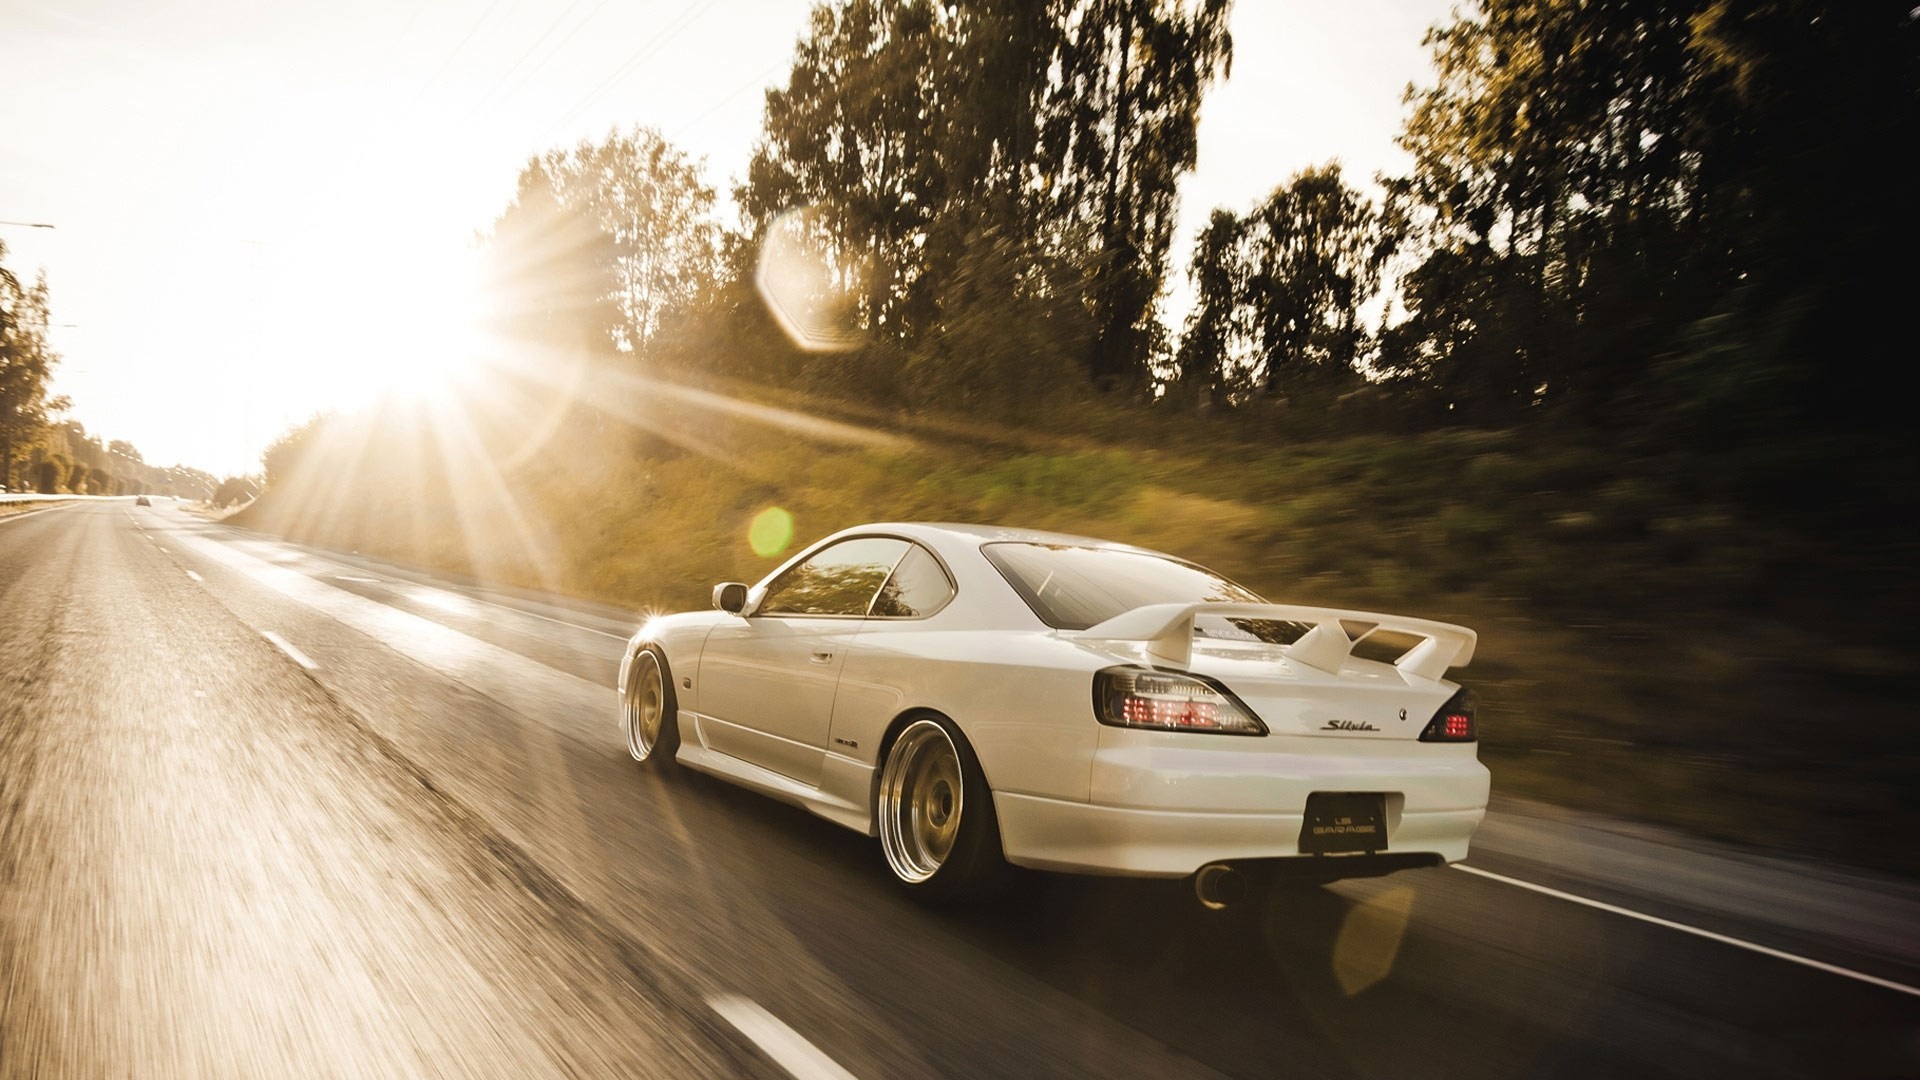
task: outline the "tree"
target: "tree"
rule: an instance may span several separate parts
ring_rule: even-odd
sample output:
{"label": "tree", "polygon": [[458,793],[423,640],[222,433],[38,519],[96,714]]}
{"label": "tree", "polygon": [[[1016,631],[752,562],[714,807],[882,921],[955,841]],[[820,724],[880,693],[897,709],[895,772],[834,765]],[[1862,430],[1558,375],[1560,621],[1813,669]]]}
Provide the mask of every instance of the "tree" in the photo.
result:
{"label": "tree", "polygon": [[1219,209],[1197,239],[1191,270],[1197,295],[1178,360],[1179,369],[1205,397],[1222,390],[1232,395],[1330,389],[1359,378],[1370,336],[1362,324],[1362,310],[1377,296],[1382,268],[1395,237],[1373,202],[1346,185],[1336,163],[1300,172],[1243,218]]}
{"label": "tree", "polygon": [[712,219],[715,194],[702,178],[700,166],[650,128],[635,128],[624,134],[614,130],[600,143],[583,141],[571,150],[549,152],[540,161],[560,204],[594,222],[611,242],[616,287],[614,297],[620,316],[615,332],[617,344],[637,355],[646,355],[668,312],[690,305],[711,287],[718,267],[718,227]]}
{"label": "tree", "polygon": [[4,266],[5,244],[0,242],[0,486],[10,490],[14,487],[13,463],[15,450],[38,434],[47,423],[48,415],[67,406],[63,399],[48,397],[47,388],[53,369],[60,359],[49,346],[46,333],[50,320],[49,289],[43,272],[31,287],[24,287],[16,276]]}
{"label": "tree", "polygon": [[300,472],[302,464],[310,458],[316,444],[324,438],[329,424],[338,419],[332,414],[318,414],[281,434],[262,454],[265,487],[284,490]]}
{"label": "tree", "polygon": [[945,201],[945,183],[936,146],[935,85],[943,74],[935,62],[943,51],[941,13],[930,0],[852,0],[844,5],[815,7],[807,36],[799,42],[787,86],[767,92],[765,134],[750,163],[740,200],[758,239],[779,216],[803,208],[836,288],[859,299],[861,324],[876,339],[903,341],[924,321],[909,314],[926,271],[924,256],[927,229]]}
{"label": "tree", "polygon": [[222,480],[214,490],[212,496],[212,504],[219,509],[252,499],[258,494],[257,486],[247,477],[230,477]]}
{"label": "tree", "polygon": [[[1920,246],[1920,218],[1908,210],[1912,197],[1911,148],[1920,144],[1920,13],[1909,3],[1875,0],[1836,4],[1799,0],[1736,3],[1714,0],[1700,5],[1690,19],[1690,50],[1717,91],[1713,111],[1702,116],[1701,184],[1709,193],[1713,236],[1704,246],[1727,253],[1727,286],[1703,319],[1688,323],[1659,373],[1687,378],[1728,348],[1738,350],[1747,385],[1736,390],[1751,416],[1743,438],[1770,440],[1783,413],[1796,424],[1877,439],[1896,432],[1912,456],[1911,422],[1899,397],[1884,390],[1911,365],[1911,350],[1895,321],[1912,299],[1915,276],[1903,254]],[[1712,379],[1718,401],[1729,388],[1724,374]],[[1765,389],[1767,401],[1754,401],[1754,390]]]}
{"label": "tree", "polygon": [[1085,380],[1077,360],[1093,329],[1084,296],[1084,280],[1078,267],[1058,260],[1010,228],[985,227],[968,239],[954,265],[941,275],[934,294],[942,316],[937,332],[907,362],[905,393],[915,403],[933,403],[949,411],[986,411],[993,416],[1020,417],[1055,408]]}
{"label": "tree", "polygon": [[1249,292],[1250,259],[1244,249],[1246,238],[1245,223],[1229,209],[1215,208],[1206,227],[1197,236],[1189,270],[1195,297],[1176,358],[1176,381],[1194,401],[1204,406],[1247,389],[1233,357],[1249,352],[1252,335],[1246,319],[1245,299]]}
{"label": "tree", "polygon": [[[1388,364],[1424,380],[1464,416],[1498,421],[1543,408],[1606,424],[1645,424],[1649,407],[1708,386],[1738,387],[1755,416],[1818,404],[1829,425],[1847,427],[1864,411],[1893,420],[1878,387],[1904,360],[1885,322],[1910,290],[1911,275],[1884,272],[1884,254],[1914,246],[1915,216],[1902,212],[1910,182],[1905,149],[1920,139],[1920,30],[1910,5],[1879,0],[1837,6],[1798,0],[1738,3],[1728,0],[1484,0],[1430,32],[1438,80],[1408,94],[1412,108],[1401,142],[1416,159],[1412,174],[1395,182],[1390,211],[1407,224],[1424,251],[1402,283],[1409,318],[1389,335]],[[1673,360],[1678,351],[1724,370],[1703,380],[1700,363]],[[1774,404],[1760,407],[1748,391],[1760,385]]]}
{"label": "tree", "polygon": [[1580,5],[1538,0],[1488,0],[1428,33],[1439,81],[1408,96],[1412,108],[1401,143],[1415,157],[1414,173],[1397,189],[1430,248],[1430,264],[1413,271],[1408,306],[1417,336],[1399,366],[1413,369],[1421,355],[1435,380],[1491,417],[1542,404],[1592,408],[1636,377],[1663,329],[1726,279],[1725,250],[1699,244],[1704,202],[1701,152],[1717,89],[1703,80],[1704,65],[1689,44],[1697,0],[1604,0]]}
{"label": "tree", "polygon": [[1045,226],[1082,225],[1091,243],[1091,303],[1097,328],[1088,359],[1088,373],[1098,386],[1145,386],[1149,345],[1155,334],[1152,312],[1173,230],[1177,181],[1194,164],[1199,106],[1207,85],[1230,70],[1229,1],[1081,0],[1057,8],[1058,46],[1049,66],[1060,74],[1050,82],[1040,113],[1036,167],[1043,185]]}
{"label": "tree", "polygon": [[1327,385],[1353,379],[1359,370],[1366,333],[1360,324],[1361,308],[1373,298],[1392,241],[1371,201],[1345,184],[1337,163],[1301,172],[1275,192],[1254,213],[1249,229],[1255,264],[1248,280],[1251,321],[1260,333],[1265,390],[1270,394],[1290,386]]}
{"label": "tree", "polygon": [[[768,93],[765,134],[738,195],[758,239],[773,222],[802,208],[836,285],[858,296],[860,321],[870,338],[927,357],[950,327],[975,316],[952,306],[968,295],[987,305],[1079,303],[1091,313],[1079,342],[1061,339],[1056,331],[1078,320],[1053,320],[1043,336],[1075,354],[1096,384],[1145,389],[1150,346],[1162,336],[1151,313],[1173,224],[1175,182],[1192,164],[1200,93],[1228,63],[1227,0],[951,0],[853,0],[816,10],[786,86]],[[1008,273],[985,273],[974,243],[991,243]],[[975,262],[972,286],[955,289],[953,278],[965,262]],[[996,296],[979,287],[993,278],[1015,292]],[[1059,269],[1068,267],[1087,284],[1066,284]]]}
{"label": "tree", "polygon": [[610,347],[621,321],[614,298],[618,290],[618,255],[613,242],[587,213],[567,205],[549,168],[538,159],[529,162],[520,175],[515,199],[496,222],[488,245],[490,293],[499,327],[508,337],[552,347],[588,351]]}

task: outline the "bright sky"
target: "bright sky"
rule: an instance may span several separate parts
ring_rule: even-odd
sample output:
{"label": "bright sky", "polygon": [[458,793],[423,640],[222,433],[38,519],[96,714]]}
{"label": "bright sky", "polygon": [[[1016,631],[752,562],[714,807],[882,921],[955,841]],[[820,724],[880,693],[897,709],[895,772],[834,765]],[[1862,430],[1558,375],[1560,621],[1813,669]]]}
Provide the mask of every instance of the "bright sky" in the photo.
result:
{"label": "bright sky", "polygon": [[[441,328],[461,322],[460,292],[475,236],[506,206],[519,168],[532,153],[638,123],[655,127],[709,166],[709,180],[725,191],[744,167],[760,126],[761,88],[783,78],[809,9],[804,0],[300,0],[6,0],[0,7],[0,99],[9,103],[0,142],[0,220],[55,223],[54,232],[0,225],[17,273],[45,267],[51,283],[60,367],[55,386],[92,433],[131,440],[153,464],[186,463],[218,473],[254,471],[260,450],[286,427],[323,408],[354,405],[394,379],[395,356],[427,355]],[[1185,184],[1177,258],[1215,204],[1244,210],[1298,169],[1337,156],[1356,180],[1403,165],[1395,145],[1405,84],[1430,77],[1421,32],[1446,14],[1452,0],[1381,0],[1337,5],[1308,0],[1238,0],[1234,77],[1211,94],[1202,117],[1199,171]]]}

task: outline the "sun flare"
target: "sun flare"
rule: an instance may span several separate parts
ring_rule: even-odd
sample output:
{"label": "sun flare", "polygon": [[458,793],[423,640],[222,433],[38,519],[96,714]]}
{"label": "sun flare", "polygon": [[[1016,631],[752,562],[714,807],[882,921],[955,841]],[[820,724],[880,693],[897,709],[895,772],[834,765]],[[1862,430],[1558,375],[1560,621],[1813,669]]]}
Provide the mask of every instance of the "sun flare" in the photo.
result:
{"label": "sun flare", "polygon": [[390,398],[416,402],[443,399],[473,378],[487,358],[488,344],[479,275],[473,259],[421,251],[409,259],[396,259],[381,272],[387,286],[367,294],[362,309],[352,313],[356,344],[343,352],[335,372],[343,406]]}

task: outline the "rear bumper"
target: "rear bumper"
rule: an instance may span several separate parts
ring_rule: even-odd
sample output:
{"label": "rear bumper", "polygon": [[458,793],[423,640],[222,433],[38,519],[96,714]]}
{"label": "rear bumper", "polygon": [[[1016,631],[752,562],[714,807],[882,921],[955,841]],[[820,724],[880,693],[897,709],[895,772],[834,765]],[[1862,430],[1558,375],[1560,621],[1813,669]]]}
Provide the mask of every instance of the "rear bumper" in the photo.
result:
{"label": "rear bumper", "polygon": [[[1447,862],[1462,860],[1485,811],[1489,787],[1488,771],[1473,756],[1473,745],[1346,743],[1329,748],[1324,740],[1234,741],[1235,745],[1176,743],[1166,739],[1118,732],[1095,753],[1091,802],[1079,802],[1016,793],[995,794],[1003,848],[1010,863],[1033,868],[1084,873],[1162,877],[1182,877],[1213,861],[1295,859],[1325,867],[1326,876],[1338,878],[1341,856],[1302,856],[1298,847],[1307,796],[1314,792],[1380,792],[1386,794],[1388,855],[1428,855]],[[1365,873],[1356,858],[1353,872]]]}
{"label": "rear bumper", "polygon": [[[1297,846],[1303,815],[1179,812],[1110,807],[1001,793],[994,798],[1008,861],[1036,869],[1133,876],[1182,877],[1211,862],[1301,857]],[[1389,829],[1390,854],[1426,853],[1448,862],[1465,859],[1471,837],[1484,815],[1484,809],[1401,813],[1397,826]],[[1336,870],[1339,856],[1305,856]]]}

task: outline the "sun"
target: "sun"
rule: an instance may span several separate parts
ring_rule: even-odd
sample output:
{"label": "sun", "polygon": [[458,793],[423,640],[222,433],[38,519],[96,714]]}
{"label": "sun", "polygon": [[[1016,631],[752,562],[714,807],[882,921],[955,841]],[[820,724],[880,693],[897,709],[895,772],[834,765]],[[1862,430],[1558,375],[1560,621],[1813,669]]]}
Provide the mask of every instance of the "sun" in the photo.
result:
{"label": "sun", "polygon": [[471,252],[420,250],[395,254],[384,266],[362,268],[368,286],[357,309],[346,314],[355,343],[341,353],[336,375],[343,404],[395,400],[428,404],[448,398],[476,376],[487,361],[491,340],[487,332],[477,255]]}

